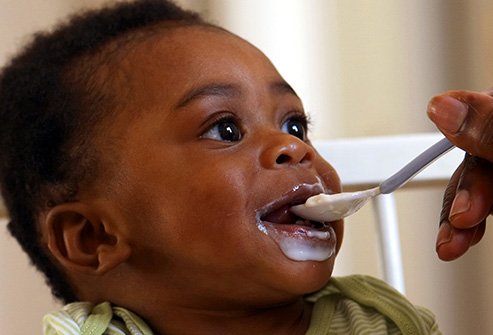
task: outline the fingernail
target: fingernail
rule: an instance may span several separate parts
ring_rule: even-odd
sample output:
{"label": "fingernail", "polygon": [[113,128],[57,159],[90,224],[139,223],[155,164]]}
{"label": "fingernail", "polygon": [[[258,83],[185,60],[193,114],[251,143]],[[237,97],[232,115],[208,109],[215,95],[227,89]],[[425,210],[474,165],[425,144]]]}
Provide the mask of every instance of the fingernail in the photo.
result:
{"label": "fingernail", "polygon": [[428,107],[428,114],[430,118],[442,131],[453,134],[459,131],[467,115],[468,110],[468,106],[464,103],[456,99],[449,96],[440,96],[432,99]]}
{"label": "fingernail", "polygon": [[452,220],[454,216],[465,212],[469,210],[471,206],[470,199],[470,195],[468,191],[464,189],[459,191],[458,192],[455,197],[452,204],[449,216],[449,219]]}
{"label": "fingernail", "polygon": [[449,223],[445,222],[441,224],[437,235],[436,248],[438,250],[440,246],[447,243],[451,241],[452,237],[452,230]]}

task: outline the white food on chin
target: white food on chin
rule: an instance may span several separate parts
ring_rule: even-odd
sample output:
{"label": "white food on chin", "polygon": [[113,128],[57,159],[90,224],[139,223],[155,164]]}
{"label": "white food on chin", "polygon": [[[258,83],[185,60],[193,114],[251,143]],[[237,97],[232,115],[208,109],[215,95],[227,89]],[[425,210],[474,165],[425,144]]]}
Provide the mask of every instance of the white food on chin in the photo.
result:
{"label": "white food on chin", "polygon": [[290,259],[296,261],[325,261],[335,254],[336,245],[335,232],[331,226],[324,226],[323,230],[318,229],[305,226],[301,226],[294,232],[288,232],[284,230],[276,228],[276,224],[261,221],[257,225],[260,231],[272,238],[278,245],[285,256]]}

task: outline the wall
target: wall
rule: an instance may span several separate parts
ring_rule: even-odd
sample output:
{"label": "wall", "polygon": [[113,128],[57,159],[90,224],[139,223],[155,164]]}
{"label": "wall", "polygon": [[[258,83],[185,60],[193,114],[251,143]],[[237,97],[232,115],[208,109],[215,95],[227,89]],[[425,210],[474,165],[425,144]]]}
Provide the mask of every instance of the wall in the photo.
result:
{"label": "wall", "polygon": [[[317,123],[313,133],[314,138],[330,138],[426,132],[434,129],[425,117],[425,108],[429,97],[443,90],[455,88],[481,89],[493,84],[492,60],[493,46],[490,40],[493,32],[490,22],[493,5],[487,0],[472,0],[465,2],[441,0],[396,1],[392,0],[367,1],[363,0],[208,0],[183,0],[184,5],[203,11],[207,16],[254,43],[268,55],[305,102],[306,109]],[[493,302],[493,270],[489,261],[493,245],[491,234],[465,257],[453,263],[444,263],[437,260],[434,251],[434,241],[442,189],[438,187],[422,190],[408,189],[397,192],[408,295],[412,301],[430,308],[436,313],[445,334],[483,334],[493,332],[493,320],[488,318]],[[3,332],[10,334],[39,333],[39,320],[43,313],[56,306],[38,275],[27,265],[27,261],[13,241],[2,232],[0,240],[0,278],[2,285],[0,292],[0,325]],[[57,19],[84,6],[96,6],[100,1],[50,0],[0,0],[0,64],[24,41],[29,32],[42,27],[48,27]],[[336,274],[365,273],[380,276],[372,216],[369,206],[348,220],[345,239],[336,270]]]}

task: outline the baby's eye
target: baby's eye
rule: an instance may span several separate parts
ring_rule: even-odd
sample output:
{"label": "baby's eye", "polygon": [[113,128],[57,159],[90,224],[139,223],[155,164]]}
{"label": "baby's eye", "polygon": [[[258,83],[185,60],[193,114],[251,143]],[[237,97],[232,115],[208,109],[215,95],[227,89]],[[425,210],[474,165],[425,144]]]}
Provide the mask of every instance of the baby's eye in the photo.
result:
{"label": "baby's eye", "polygon": [[226,118],[219,120],[200,137],[204,138],[211,139],[219,141],[230,142],[236,142],[241,140],[242,136],[241,130],[237,125],[235,120],[232,118]]}
{"label": "baby's eye", "polygon": [[302,140],[305,141],[307,140],[307,122],[306,117],[299,115],[300,116],[295,116],[288,119],[282,124],[281,129],[282,131],[297,137]]}

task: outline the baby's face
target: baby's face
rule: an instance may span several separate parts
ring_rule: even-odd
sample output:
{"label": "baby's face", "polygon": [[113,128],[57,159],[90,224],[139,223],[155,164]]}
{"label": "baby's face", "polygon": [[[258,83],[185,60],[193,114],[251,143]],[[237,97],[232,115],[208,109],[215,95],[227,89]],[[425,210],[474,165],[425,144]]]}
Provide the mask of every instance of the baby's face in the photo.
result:
{"label": "baby's face", "polygon": [[[245,41],[220,30],[197,27],[176,29],[142,44],[127,54],[121,65],[127,92],[125,106],[98,140],[113,139],[112,151],[119,163],[108,168],[119,178],[111,181],[110,206],[123,213],[122,230],[133,249],[129,264],[141,273],[147,286],[169,290],[166,298],[198,303],[211,307],[211,300],[220,305],[273,303],[319,289],[330,278],[337,249],[342,238],[342,221],[323,225],[303,221],[290,214],[288,206],[301,203],[315,193],[340,191],[339,179],[331,166],[320,157],[306,138],[305,119],[301,101],[264,55]],[[291,252],[317,250],[317,257],[309,255],[306,261],[295,260],[279,247],[283,242],[297,244]]]}

